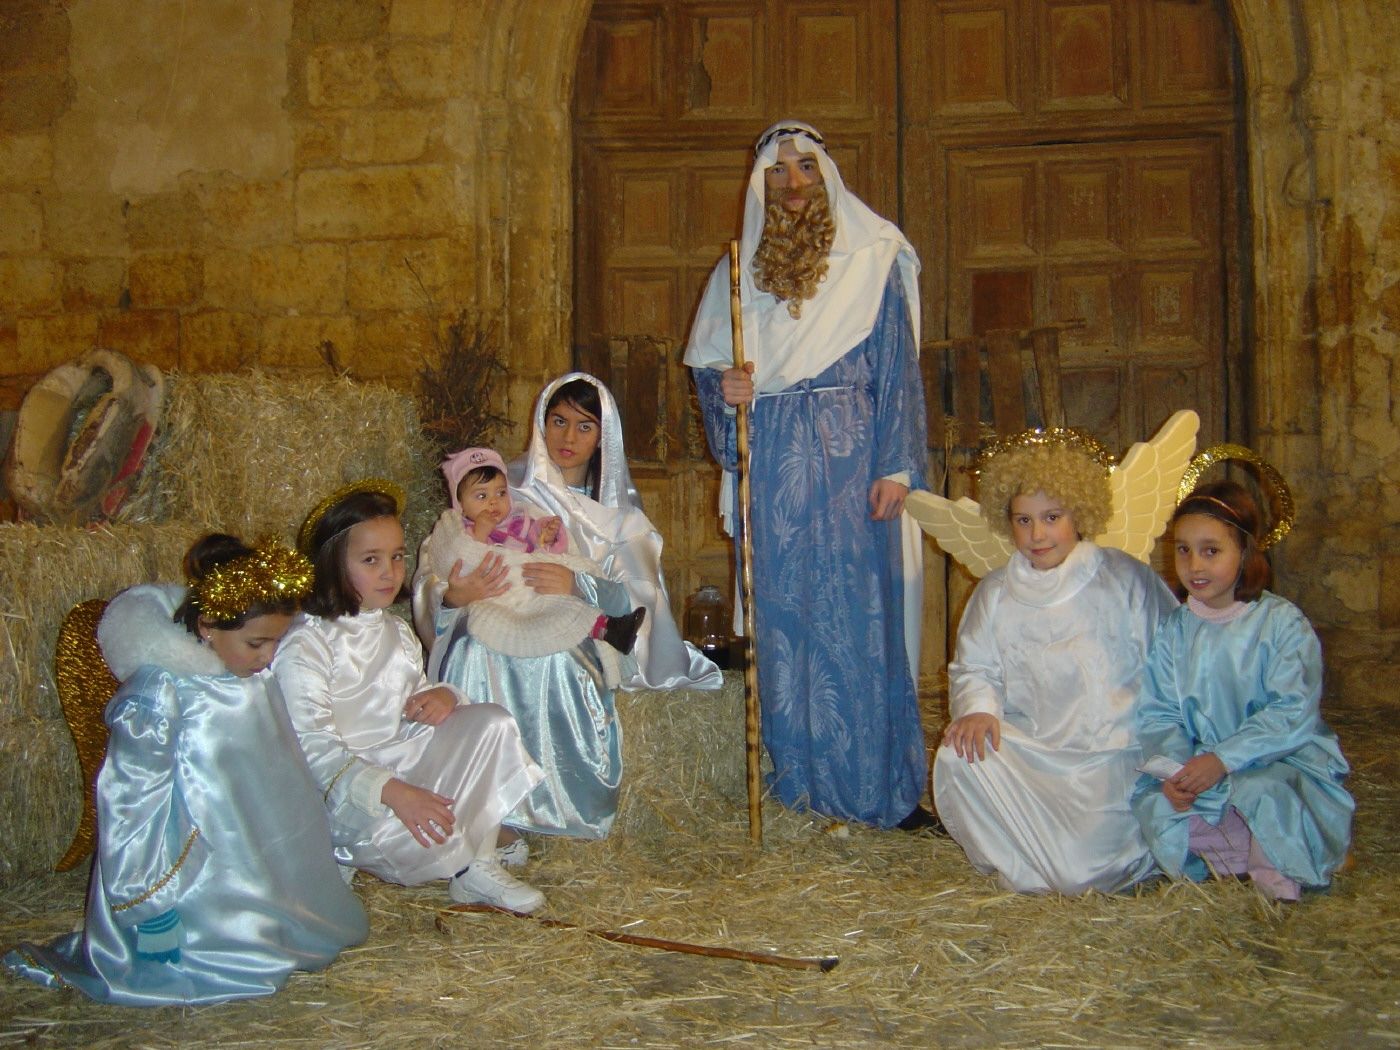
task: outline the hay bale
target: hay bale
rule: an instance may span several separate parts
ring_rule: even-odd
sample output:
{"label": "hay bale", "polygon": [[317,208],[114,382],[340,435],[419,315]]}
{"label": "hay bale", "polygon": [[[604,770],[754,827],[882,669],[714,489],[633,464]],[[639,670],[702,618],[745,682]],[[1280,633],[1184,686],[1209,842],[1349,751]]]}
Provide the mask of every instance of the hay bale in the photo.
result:
{"label": "hay bale", "polygon": [[6,758],[0,765],[0,797],[6,801],[0,808],[0,885],[24,877],[51,872],[73,838],[82,809],[81,778],[73,739],[63,719],[21,718],[0,720],[0,751]]}
{"label": "hay bale", "polygon": [[166,411],[139,485],[118,516],[122,522],[141,523],[184,520],[254,538],[267,534],[291,540],[308,510],[319,498],[348,482],[371,475],[392,478],[409,493],[405,525],[412,545],[426,532],[445,499],[413,399],[382,384],[353,382],[347,379],[299,379],[295,384],[256,371],[235,374],[171,375]]}

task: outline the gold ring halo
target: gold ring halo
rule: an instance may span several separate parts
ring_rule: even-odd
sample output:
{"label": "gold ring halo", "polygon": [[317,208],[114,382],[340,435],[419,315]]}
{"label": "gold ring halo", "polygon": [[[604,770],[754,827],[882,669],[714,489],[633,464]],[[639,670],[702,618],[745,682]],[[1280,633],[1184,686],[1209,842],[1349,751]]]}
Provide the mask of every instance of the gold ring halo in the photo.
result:
{"label": "gold ring halo", "polygon": [[1233,460],[1249,463],[1257,469],[1262,480],[1272,489],[1274,525],[1258,544],[1260,550],[1267,550],[1285,537],[1294,526],[1295,508],[1291,490],[1278,470],[1252,449],[1237,444],[1223,443],[1205,448],[1193,458],[1181,478],[1178,488],[1178,504],[1185,500],[1197,486],[1203,473],[1218,462]]}
{"label": "gold ring halo", "polygon": [[403,516],[406,504],[406,495],[404,489],[393,481],[377,476],[356,481],[339,488],[319,502],[308,515],[298,533],[297,545],[299,550],[309,558],[313,557],[315,552],[309,548],[312,535],[320,521],[332,506],[348,496],[361,492],[372,492],[385,496],[394,502],[397,516]]}

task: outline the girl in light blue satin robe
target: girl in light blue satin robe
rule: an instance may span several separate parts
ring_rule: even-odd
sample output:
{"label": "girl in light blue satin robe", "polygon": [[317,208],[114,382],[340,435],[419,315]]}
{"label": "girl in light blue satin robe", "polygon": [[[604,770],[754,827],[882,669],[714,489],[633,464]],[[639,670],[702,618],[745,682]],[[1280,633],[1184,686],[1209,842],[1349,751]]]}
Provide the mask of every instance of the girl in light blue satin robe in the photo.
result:
{"label": "girl in light blue satin robe", "polygon": [[1152,645],[1136,715],[1145,761],[1165,759],[1164,778],[1144,773],[1135,787],[1132,805],[1158,864],[1171,876],[1201,880],[1211,873],[1249,875],[1266,897],[1297,901],[1302,888],[1325,888],[1348,851],[1354,802],[1342,784],[1349,770],[1335,736],[1319,716],[1323,664],[1319,641],[1303,613],[1288,601],[1263,589],[1269,566],[1258,549],[1259,512],[1250,494],[1230,481],[1199,488],[1177,508],[1174,520],[1177,571],[1189,597],[1164,623]]}
{"label": "girl in light blue satin robe", "polygon": [[112,599],[97,630],[104,658],[122,684],[104,713],[111,736],[97,786],[99,844],[90,880],[84,928],[44,946],[23,945],[6,955],[3,964],[18,974],[51,987],[72,987],[97,1000],[128,1005],[198,1004],[272,994],[297,970],[319,970],[367,935],[366,913],[337,872],[325,809],[297,742],[275,681],[265,670],[296,606],[290,601],[255,599],[237,615],[206,616],[199,599],[202,584],[259,556],[227,535],[202,539],[186,558],[192,587],[137,586]]}

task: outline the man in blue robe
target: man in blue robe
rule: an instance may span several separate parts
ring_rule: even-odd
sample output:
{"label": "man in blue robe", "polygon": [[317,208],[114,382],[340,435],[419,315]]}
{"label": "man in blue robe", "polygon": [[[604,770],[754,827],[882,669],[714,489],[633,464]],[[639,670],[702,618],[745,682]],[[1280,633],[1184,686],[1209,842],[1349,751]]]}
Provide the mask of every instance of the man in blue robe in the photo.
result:
{"label": "man in blue robe", "polygon": [[735,405],[751,402],[750,429],[755,631],[764,742],[773,764],[772,793],[782,804],[839,819],[910,829],[938,825],[918,803],[925,788],[927,760],[916,693],[921,566],[918,532],[901,513],[909,487],[923,487],[926,464],[925,414],[918,360],[918,258],[901,232],[847,191],[818,131],[801,122],[783,121],[759,137],[746,197],[740,252],[746,370],[732,368],[728,262],[721,259],[708,282],[687,346],[712,452],[727,472],[725,491],[730,510],[737,459]]}

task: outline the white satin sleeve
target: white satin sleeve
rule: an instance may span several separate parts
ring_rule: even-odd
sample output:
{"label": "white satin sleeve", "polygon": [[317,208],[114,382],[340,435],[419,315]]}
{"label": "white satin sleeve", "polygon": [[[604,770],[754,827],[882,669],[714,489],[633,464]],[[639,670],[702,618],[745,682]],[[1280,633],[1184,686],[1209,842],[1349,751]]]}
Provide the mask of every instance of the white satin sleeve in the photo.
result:
{"label": "white satin sleeve", "polygon": [[119,926],[131,927],[174,908],[203,865],[209,850],[188,809],[177,778],[178,740],[180,729],[179,699],[174,679],[164,670],[146,666],[134,674],[113,702],[107,715],[110,732],[107,754],[97,782],[100,870],[104,892]]}
{"label": "white satin sleeve", "polygon": [[954,660],[948,665],[950,715],[954,720],[971,714],[989,714],[1003,721],[1005,716],[1005,683],[1002,659],[995,631],[996,612],[1004,594],[1000,569],[979,582],[967,606],[958,632]]}

